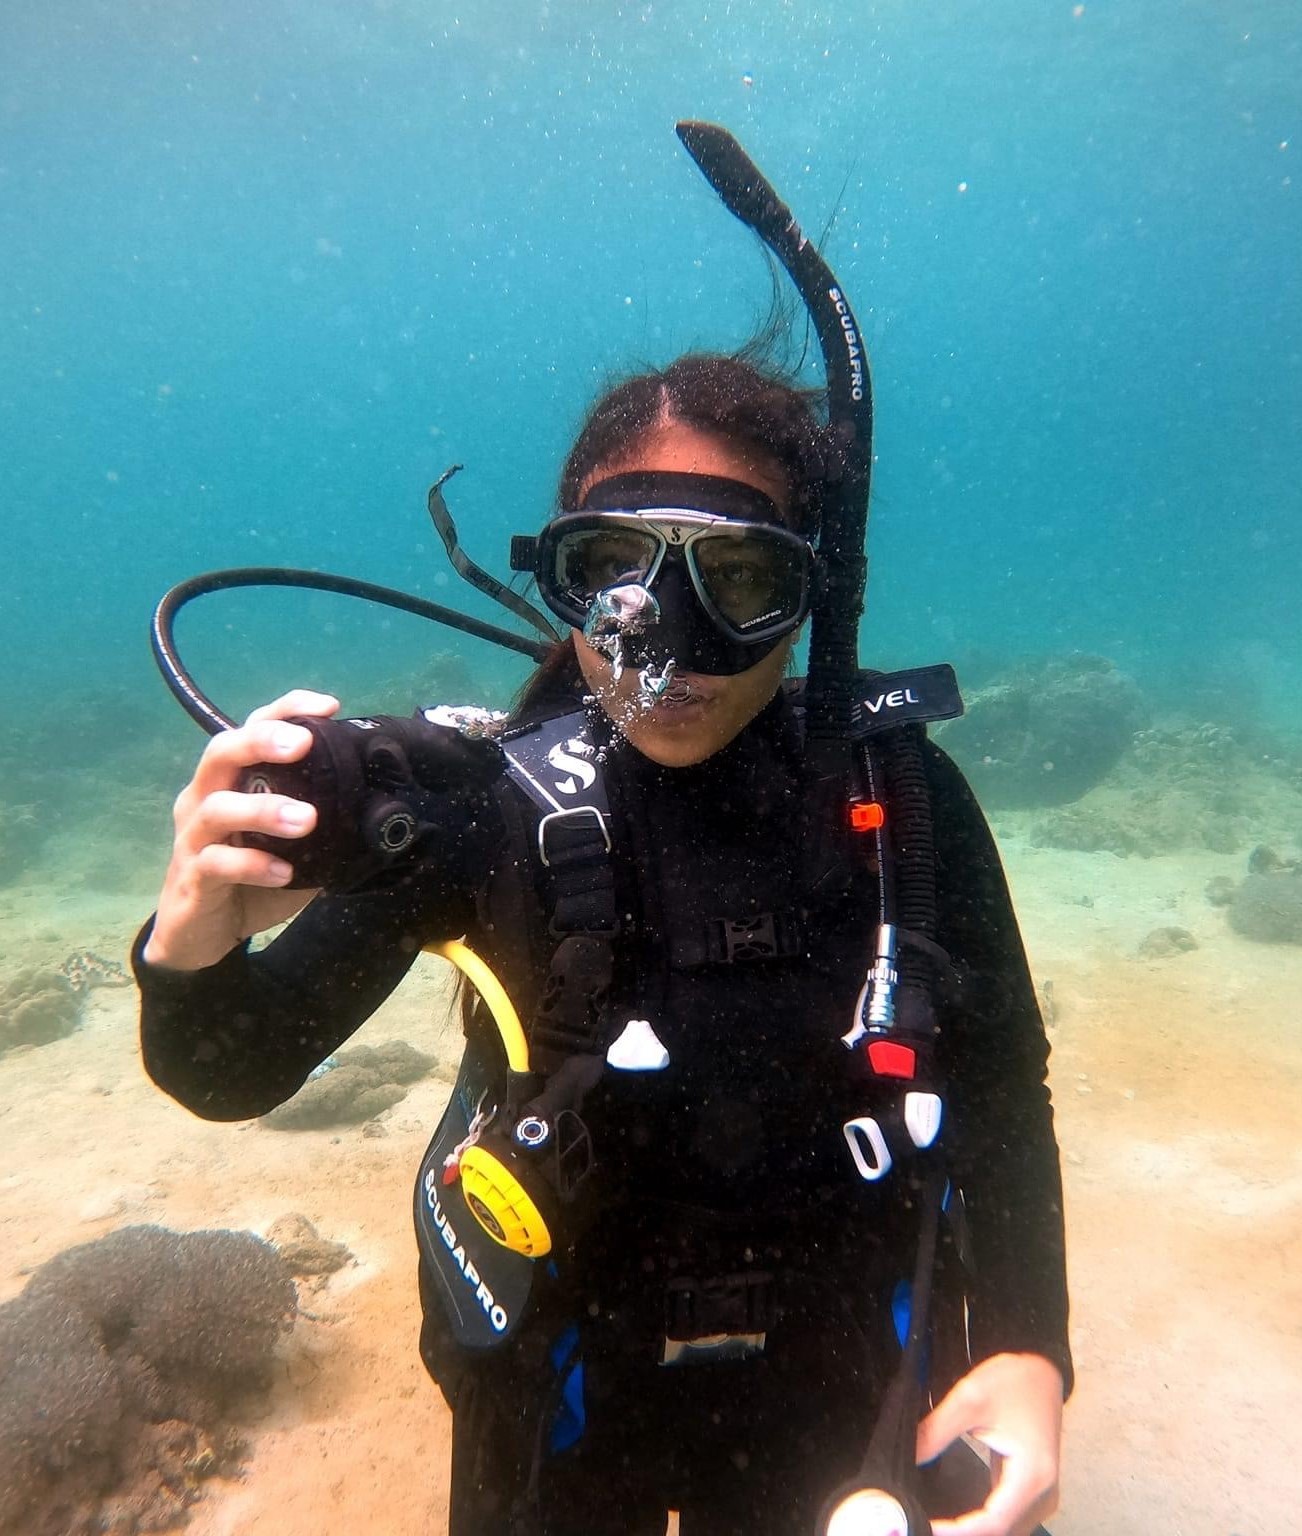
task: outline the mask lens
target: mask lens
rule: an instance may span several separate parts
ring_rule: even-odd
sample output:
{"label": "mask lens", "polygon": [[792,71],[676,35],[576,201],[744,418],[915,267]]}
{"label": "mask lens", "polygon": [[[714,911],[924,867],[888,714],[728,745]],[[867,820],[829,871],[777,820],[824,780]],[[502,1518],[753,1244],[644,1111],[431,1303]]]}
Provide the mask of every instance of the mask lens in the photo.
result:
{"label": "mask lens", "polygon": [[627,528],[573,530],[564,534],[556,543],[552,569],[556,587],[580,607],[586,607],[600,590],[626,582],[641,582],[653,565],[660,544],[654,535]]}
{"label": "mask lens", "polygon": [[806,563],[802,549],[752,527],[744,531],[713,534],[696,542],[693,551],[701,586],[722,617],[742,635],[763,630],[792,619],[801,611],[806,589]]}

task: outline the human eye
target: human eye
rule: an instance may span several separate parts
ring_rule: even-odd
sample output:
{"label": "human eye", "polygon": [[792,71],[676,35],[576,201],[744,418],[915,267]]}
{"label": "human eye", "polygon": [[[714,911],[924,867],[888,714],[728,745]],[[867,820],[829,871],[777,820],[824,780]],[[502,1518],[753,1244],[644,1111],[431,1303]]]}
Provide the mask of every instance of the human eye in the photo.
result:
{"label": "human eye", "polygon": [[755,558],[744,551],[738,550],[719,555],[708,561],[708,576],[711,584],[721,593],[725,592],[738,595],[749,594],[771,585],[771,574],[769,561]]}
{"label": "human eye", "polygon": [[722,563],[716,570],[717,579],[723,583],[740,590],[751,589],[763,580],[765,575],[764,570],[756,563],[743,558],[733,558]]}
{"label": "human eye", "polygon": [[571,556],[568,565],[571,583],[592,592],[617,584],[624,580],[639,578],[646,567],[646,542],[635,534],[615,533],[595,533],[577,542],[570,552]]}

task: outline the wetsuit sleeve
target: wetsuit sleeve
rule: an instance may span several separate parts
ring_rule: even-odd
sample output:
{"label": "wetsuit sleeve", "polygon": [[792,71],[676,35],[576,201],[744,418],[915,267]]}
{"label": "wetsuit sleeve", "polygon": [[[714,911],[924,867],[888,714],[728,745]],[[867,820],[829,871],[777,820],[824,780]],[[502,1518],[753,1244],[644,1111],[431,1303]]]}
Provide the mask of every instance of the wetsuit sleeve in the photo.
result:
{"label": "wetsuit sleeve", "polygon": [[951,1152],[966,1206],[974,1272],[969,1297],[969,1338],[974,1362],[1004,1351],[1043,1354],[1060,1368],[1068,1391],[1072,1383],[1061,1178],[1047,1075],[1049,1049],[1004,872],[989,828],[966,781],[950,759],[929,743],[925,754],[932,789],[937,853],[938,938],[961,969],[959,1000],[942,1011],[941,1057],[948,1082]]}
{"label": "wetsuit sleeve", "polygon": [[146,1070],[158,1086],[197,1115],[209,1120],[239,1120],[267,1113],[300,1089],[310,1072],[358,1029],[399,983],[424,945],[465,934],[474,921],[473,871],[490,861],[490,850],[481,836],[460,849],[458,859],[420,860],[381,887],[350,895],[320,895],[264,950],[240,946],[215,965],[196,972],[177,972],[144,963],[142,953],[153,919],[137,938],[132,960],[141,990],[141,1047]]}

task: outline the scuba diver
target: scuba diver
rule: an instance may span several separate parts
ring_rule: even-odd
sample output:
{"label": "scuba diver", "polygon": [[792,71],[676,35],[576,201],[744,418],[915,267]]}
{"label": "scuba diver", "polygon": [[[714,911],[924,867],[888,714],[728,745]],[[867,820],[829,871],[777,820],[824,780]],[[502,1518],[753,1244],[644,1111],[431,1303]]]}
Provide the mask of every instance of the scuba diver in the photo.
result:
{"label": "scuba diver", "polygon": [[[421,949],[438,948],[464,970],[465,1051],[456,1088],[419,1171],[415,1195],[424,1363],[453,1410],[450,1536],[652,1536],[678,1510],[683,1536],[1028,1536],[1055,1506],[1062,1405],[1071,1384],[1060,1176],[1046,1079],[1048,1047],[997,851],[970,788],[924,727],[962,709],[949,668],[861,673],[854,656],[871,445],[868,369],[848,302],[773,191],[722,129],[686,123],[678,132],[730,208],[758,230],[798,282],[829,364],[824,402],[747,356],[695,353],[617,384],[593,405],[563,466],[556,515],[511,548],[561,632],[531,651],[541,662],[508,717],[448,706],[340,722],[335,698],[292,691],[233,728],[187,683],[177,696],[216,732],[175,808],[176,842],[157,909],[135,944],[144,1062],[159,1087],[206,1120],[251,1119],[287,1100],[399,984]],[[949,1449],[967,1435],[990,1449],[994,1471],[976,1491]],[[793,647],[812,613],[810,678],[788,678]],[[288,921],[273,943],[253,952],[250,937]]]}

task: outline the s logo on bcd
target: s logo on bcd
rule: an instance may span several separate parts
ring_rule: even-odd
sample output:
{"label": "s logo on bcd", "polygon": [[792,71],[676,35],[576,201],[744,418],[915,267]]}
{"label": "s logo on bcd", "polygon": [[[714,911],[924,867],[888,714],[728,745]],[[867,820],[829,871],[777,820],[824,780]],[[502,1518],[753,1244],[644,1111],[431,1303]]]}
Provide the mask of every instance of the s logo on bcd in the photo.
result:
{"label": "s logo on bcd", "polygon": [[592,786],[597,776],[596,769],[580,757],[571,754],[583,748],[586,744],[572,740],[552,747],[547,754],[549,765],[568,776],[555,781],[556,791],[568,795],[575,794],[581,785],[586,790]]}

